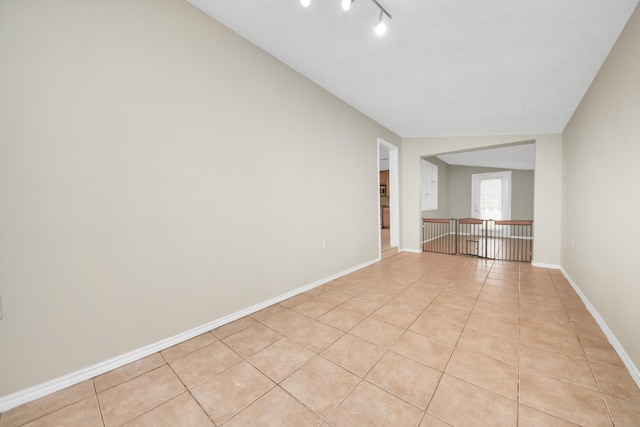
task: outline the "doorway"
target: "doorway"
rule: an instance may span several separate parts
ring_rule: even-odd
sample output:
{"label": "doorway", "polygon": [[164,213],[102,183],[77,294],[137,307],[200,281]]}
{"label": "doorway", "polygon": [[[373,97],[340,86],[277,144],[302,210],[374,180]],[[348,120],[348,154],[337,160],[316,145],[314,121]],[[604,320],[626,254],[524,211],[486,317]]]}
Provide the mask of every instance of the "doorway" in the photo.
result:
{"label": "doorway", "polygon": [[[380,202],[378,210],[378,218],[379,252],[381,259],[383,254],[383,244],[382,239],[385,238],[385,254],[396,253],[399,246],[400,227],[399,222],[400,215],[399,210],[399,152],[398,147],[382,139],[378,138],[378,171],[388,170],[388,183],[384,191],[385,195],[383,197],[379,173],[378,185],[375,189],[379,195]],[[383,214],[383,208],[386,208],[384,212],[389,214],[388,222],[389,228],[383,230],[382,226]]]}
{"label": "doorway", "polygon": [[503,172],[481,173],[472,175],[472,196],[471,217],[484,220],[511,220],[511,171],[505,171]]}

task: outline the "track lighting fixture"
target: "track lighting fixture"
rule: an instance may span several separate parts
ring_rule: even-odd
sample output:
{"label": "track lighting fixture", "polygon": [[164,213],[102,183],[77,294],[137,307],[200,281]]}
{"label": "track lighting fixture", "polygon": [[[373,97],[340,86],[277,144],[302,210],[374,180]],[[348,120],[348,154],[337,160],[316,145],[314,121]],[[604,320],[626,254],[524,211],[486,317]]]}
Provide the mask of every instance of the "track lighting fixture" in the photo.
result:
{"label": "track lighting fixture", "polygon": [[[375,25],[375,32],[379,37],[385,34],[387,30],[387,26],[383,19],[385,14],[390,20],[392,18],[385,8],[380,4],[378,0],[370,0],[380,9],[380,14],[377,22]],[[351,7],[355,0],[341,0],[341,6],[344,11],[350,11]],[[301,5],[306,8],[310,6],[311,0],[300,0]]]}
{"label": "track lighting fixture", "polygon": [[393,18],[391,16],[381,4],[376,0],[371,0],[379,7],[380,11],[379,17],[377,22],[375,25],[375,33],[379,36],[381,36],[385,34],[387,30],[387,26],[385,22],[383,20],[383,15],[387,15],[389,19]]}
{"label": "track lighting fixture", "polygon": [[384,11],[380,10],[380,15],[378,21],[375,25],[375,32],[378,36],[382,36],[386,33],[387,29],[385,22],[383,22],[383,12]]}

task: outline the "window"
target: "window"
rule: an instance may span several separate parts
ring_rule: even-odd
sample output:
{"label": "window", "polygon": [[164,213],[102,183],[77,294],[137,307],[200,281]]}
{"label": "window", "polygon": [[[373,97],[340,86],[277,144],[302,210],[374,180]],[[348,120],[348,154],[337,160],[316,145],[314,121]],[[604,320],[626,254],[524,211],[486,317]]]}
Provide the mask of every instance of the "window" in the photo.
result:
{"label": "window", "polygon": [[438,210],[438,166],[435,165],[425,160],[421,159],[421,202],[422,210]]}

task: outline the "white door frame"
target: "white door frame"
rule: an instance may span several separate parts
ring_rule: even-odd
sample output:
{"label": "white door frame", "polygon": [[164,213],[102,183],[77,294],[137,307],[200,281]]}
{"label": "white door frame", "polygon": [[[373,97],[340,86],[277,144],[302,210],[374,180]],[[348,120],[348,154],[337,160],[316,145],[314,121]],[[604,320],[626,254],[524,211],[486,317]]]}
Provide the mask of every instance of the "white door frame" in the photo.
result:
{"label": "white door frame", "polygon": [[[377,156],[377,167],[378,171],[380,167],[380,146],[384,147],[389,153],[389,187],[388,191],[389,195],[390,219],[390,245],[399,248],[400,225],[399,182],[399,148],[396,146],[378,137]],[[378,204],[378,241],[381,242],[381,217],[380,219],[381,211]],[[378,175],[378,184],[375,189],[377,195],[379,193],[379,173]],[[379,252],[381,255],[381,243],[379,243]]]}
{"label": "white door frame", "polygon": [[502,179],[502,220],[511,220],[511,171],[503,171],[501,172],[496,172],[472,174],[472,190],[471,217],[481,219],[497,219],[495,218],[479,218],[479,203],[480,181],[486,179]]}

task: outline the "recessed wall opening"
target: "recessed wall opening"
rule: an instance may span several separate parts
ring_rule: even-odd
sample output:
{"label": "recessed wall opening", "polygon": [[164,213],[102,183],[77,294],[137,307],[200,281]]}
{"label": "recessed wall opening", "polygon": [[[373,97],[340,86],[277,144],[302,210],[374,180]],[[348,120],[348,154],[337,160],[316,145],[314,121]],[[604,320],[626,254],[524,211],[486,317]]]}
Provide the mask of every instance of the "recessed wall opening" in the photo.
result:
{"label": "recessed wall opening", "polygon": [[[477,150],[438,154],[421,158],[421,210],[423,221],[422,250],[427,251],[480,256],[493,259],[508,259],[518,261],[531,261],[533,237],[535,157],[535,141],[526,142]],[[429,199],[435,193],[436,201]]]}

